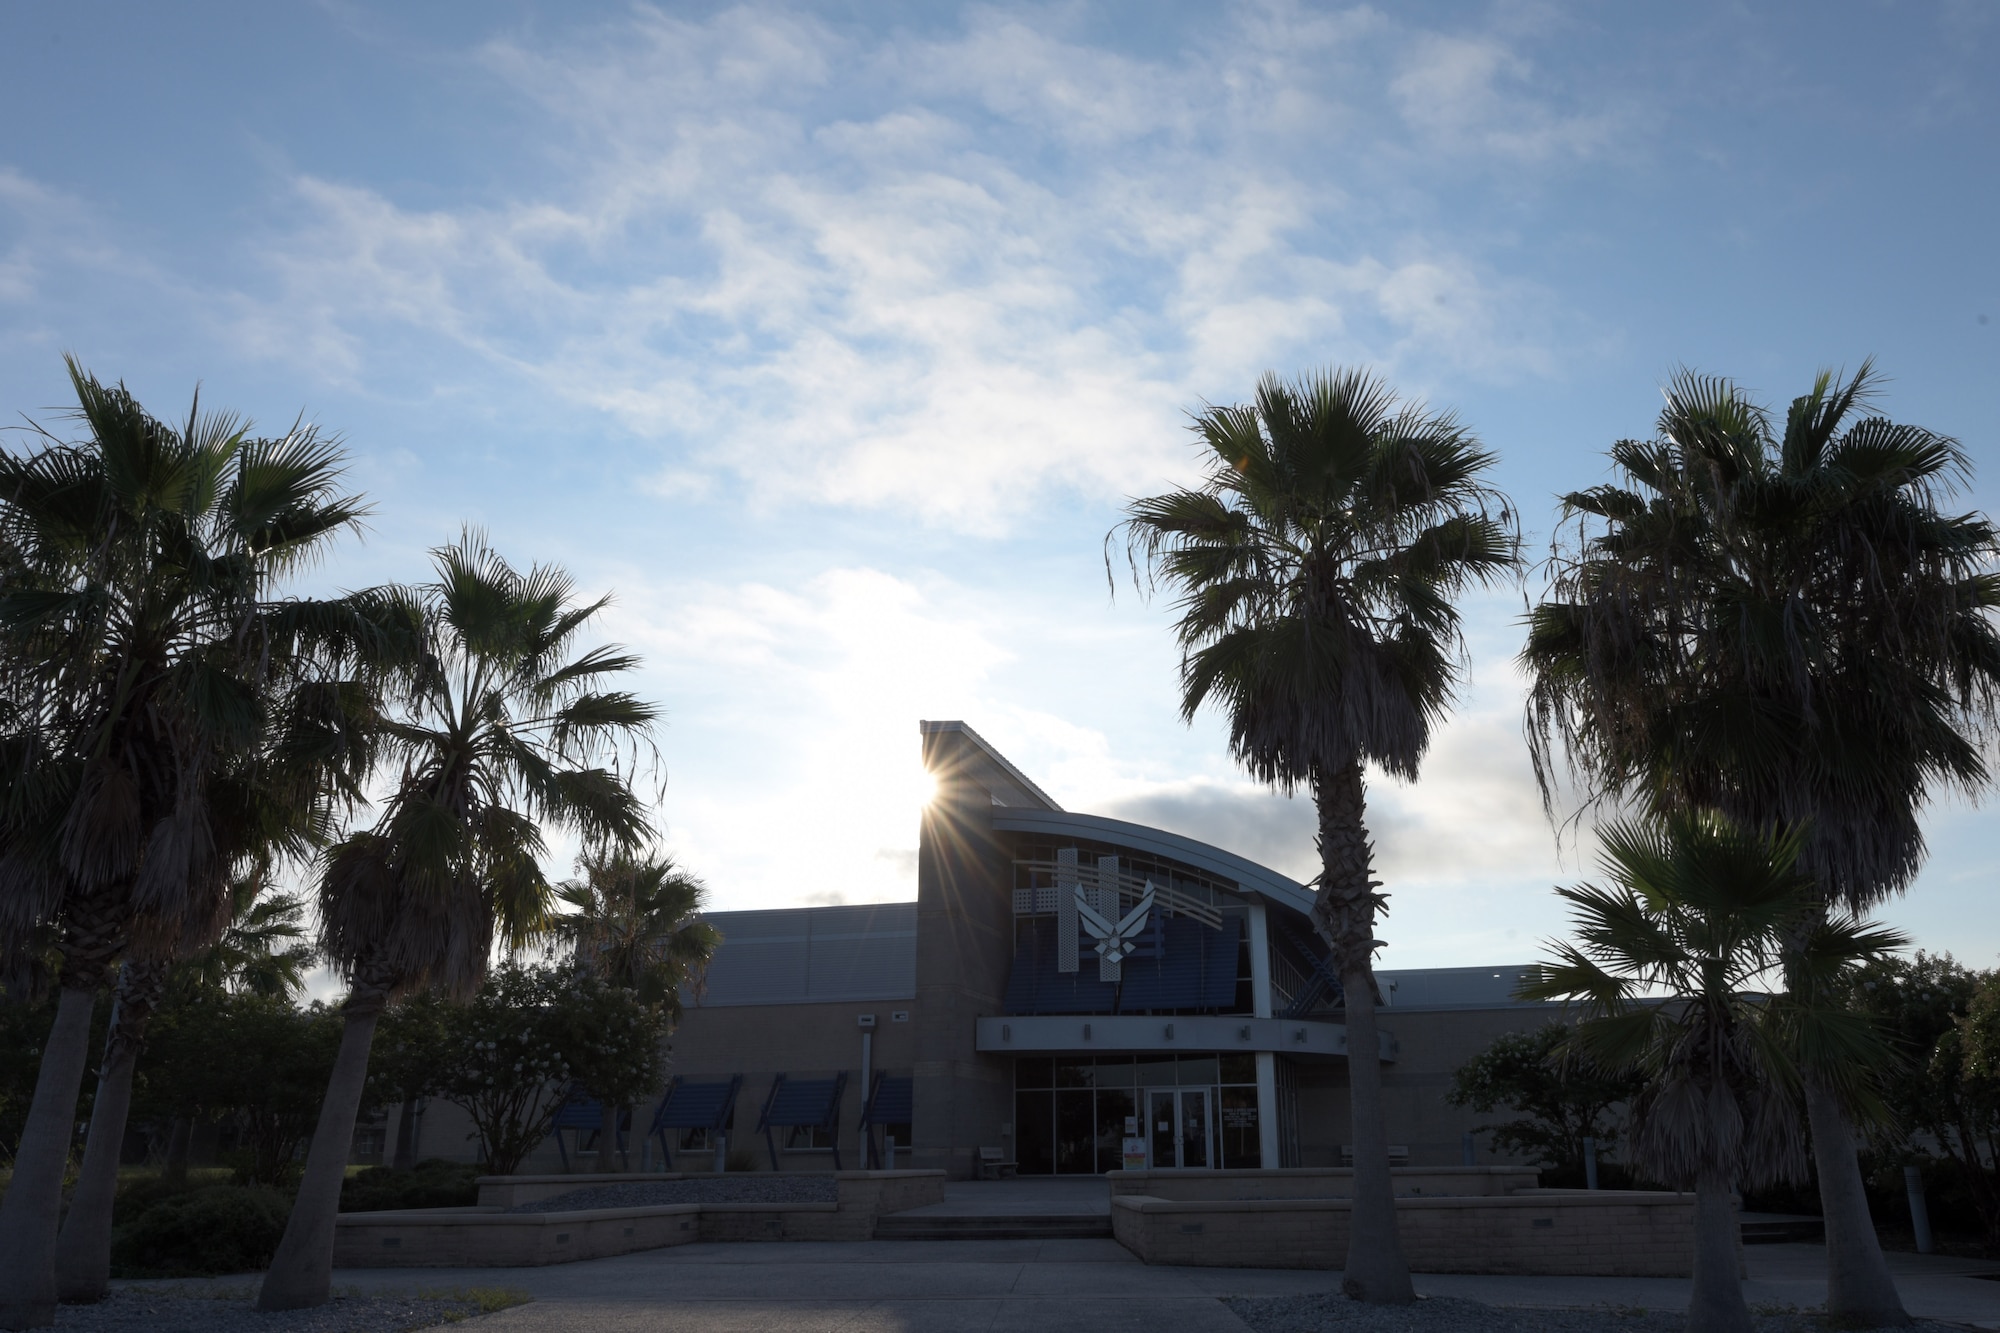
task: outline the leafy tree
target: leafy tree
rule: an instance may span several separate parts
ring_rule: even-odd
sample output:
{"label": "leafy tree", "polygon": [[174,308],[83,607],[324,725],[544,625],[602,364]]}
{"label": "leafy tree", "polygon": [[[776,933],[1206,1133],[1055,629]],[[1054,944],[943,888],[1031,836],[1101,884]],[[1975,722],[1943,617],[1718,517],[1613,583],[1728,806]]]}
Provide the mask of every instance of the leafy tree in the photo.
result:
{"label": "leafy tree", "polygon": [[[1575,943],[1558,943],[1555,960],[1520,991],[1524,998],[1568,1001],[1582,1009],[1573,1047],[1606,1068],[1637,1070],[1645,1086],[1630,1102],[1629,1152],[1648,1175],[1696,1195],[1696,1243],[1689,1327],[1697,1333],[1749,1333],[1753,1326],[1739,1281],[1733,1193],[1808,1175],[1799,1107],[1801,1053],[1814,1053],[1819,1076],[1841,1078],[1857,1102],[1889,1055],[1872,1026],[1845,1006],[1800,1001],[1798,994],[1821,998],[1856,965],[1906,943],[1895,933],[1822,912],[1815,884],[1797,865],[1804,840],[1796,831],[1767,838],[1712,814],[1678,816],[1658,825],[1616,823],[1603,830],[1601,866],[1609,884],[1558,889],[1571,906]],[[1782,965],[1810,967],[1825,985],[1767,1001],[1756,994]]]}
{"label": "leafy tree", "polygon": [[490,1172],[511,1175],[526,1156],[547,1139],[553,1119],[575,1085],[590,1087],[606,1097],[634,1099],[662,1083],[665,1022],[659,1007],[643,1004],[632,992],[567,966],[498,968],[471,1001],[448,1016],[448,1056],[440,1081],[442,1095],[467,1111]]}
{"label": "leafy tree", "polygon": [[1571,1029],[1559,1022],[1532,1031],[1505,1033],[1455,1072],[1448,1103],[1487,1114],[1501,1108],[1520,1112],[1520,1118],[1477,1129],[1490,1135],[1494,1149],[1582,1175],[1584,1138],[1593,1138],[1601,1154],[1614,1152],[1619,1128],[1612,1109],[1631,1100],[1641,1088],[1637,1076],[1629,1070],[1607,1070],[1567,1047]]}
{"label": "leafy tree", "polygon": [[1183,719],[1215,702],[1229,719],[1231,754],[1257,778],[1288,792],[1307,786],[1318,810],[1321,861],[1313,920],[1330,943],[1342,986],[1349,1037],[1355,1204],[1344,1290],[1357,1299],[1403,1303],[1415,1299],[1398,1236],[1380,1088],[1373,965],[1376,917],[1384,909],[1365,820],[1364,769],[1371,761],[1399,778],[1413,779],[1461,675],[1462,641],[1454,598],[1468,587],[1512,575],[1519,559],[1504,500],[1481,479],[1494,460],[1451,416],[1426,414],[1365,372],[1329,372],[1290,384],[1267,374],[1252,405],[1206,408],[1194,420],[1207,470],[1200,486],[1132,502],[1123,529],[1135,577],[1177,590]]}
{"label": "leafy tree", "polygon": [[665,1083],[664,1049],[670,1026],[664,1006],[647,1003],[633,990],[618,986],[588,971],[574,968],[555,1016],[560,1026],[558,1039],[577,1083],[591,1093],[609,1113],[600,1127],[599,1162],[609,1166],[616,1141],[617,1109],[634,1105]]}
{"label": "leafy tree", "polygon": [[[559,886],[556,897],[569,910],[553,919],[554,936],[569,945],[577,965],[630,992],[643,1004],[665,1010],[670,1025],[678,1023],[683,1007],[682,992],[699,986],[721,938],[716,928],[703,918],[706,891],[700,879],[675,864],[670,856],[609,850],[578,858],[577,877]],[[612,1171],[617,1121],[626,1102],[586,1078],[586,1084],[602,1104],[597,1170]],[[652,1092],[655,1084],[633,1089],[634,1098]]]}
{"label": "leafy tree", "polygon": [[[1564,497],[1567,535],[1556,545],[1549,596],[1533,611],[1523,662],[1533,678],[1528,714],[1535,769],[1547,798],[1561,777],[1558,755],[1583,785],[1585,799],[1637,800],[1655,812],[1717,809],[1755,829],[1805,828],[1801,859],[1827,909],[1860,912],[1907,886],[1924,856],[1919,812],[1938,789],[1980,787],[1988,776],[1977,742],[1994,720],[2000,646],[1991,614],[2000,601],[1995,528],[1982,516],[1941,508],[1970,464],[1953,440],[1866,413],[1876,376],[1866,363],[1850,380],[1823,373],[1778,423],[1731,382],[1684,372],[1671,383],[1655,439],[1619,441],[1610,451],[1619,480]],[[1828,1240],[1830,1315],[1870,1327],[1908,1322],[1868,1217],[1851,1126],[1828,1081],[1813,1073],[1805,1088]]]}
{"label": "leafy tree", "polygon": [[340,1027],[336,1013],[319,1004],[302,1008],[283,998],[201,988],[163,1011],[150,1047],[151,1082],[169,1091],[170,1103],[192,1116],[227,1116],[235,1122],[241,1146],[235,1162],[238,1177],[245,1182],[284,1187],[296,1177],[299,1153],[316,1121],[320,1094],[333,1063]]}
{"label": "leafy tree", "polygon": [[54,1003],[47,998],[0,998],[0,1162],[11,1164],[24,1127],[45,1040],[53,1017]]}
{"label": "leafy tree", "polygon": [[[0,454],[0,821],[0,953],[16,960],[53,942],[60,957],[58,1001],[9,1190],[0,1205],[0,1327],[21,1328],[50,1324],[58,1291],[54,1259],[61,1189],[82,1079],[92,998],[122,954],[160,963],[211,942],[227,922],[229,875],[313,803],[319,768],[268,771],[263,762],[293,709],[296,668],[367,639],[366,598],[325,602],[273,599],[278,584],[355,526],[363,510],[341,487],[338,442],[300,425],[278,439],[256,438],[239,418],[192,409],[180,428],[149,415],[122,386],[106,387],[71,360],[68,367],[84,438],[71,444],[41,431],[31,452]],[[110,1035],[94,1115],[102,1158],[120,1138],[145,996],[128,987]],[[108,1195],[95,1190],[83,1203],[98,1251],[108,1243]],[[73,1293],[88,1300],[104,1289],[101,1277]]]}
{"label": "leafy tree", "polygon": [[438,1092],[449,1054],[449,1004],[433,990],[410,996],[384,1011],[372,1048],[367,1100],[370,1104],[399,1103],[398,1137],[391,1164],[397,1169],[412,1169],[416,1163],[415,1122],[420,1102]]}
{"label": "leafy tree", "polygon": [[638,659],[610,646],[578,650],[578,638],[607,600],[577,604],[569,576],[550,566],[517,572],[475,535],[433,552],[437,580],[401,599],[422,650],[393,683],[379,737],[394,784],[373,827],[347,835],[325,858],[319,893],[322,951],[349,982],[342,1043],[287,1230],[260,1291],[259,1308],[272,1311],[324,1304],[329,1293],[335,1218],[377,1019],[390,999],[430,987],[461,996],[479,985],[494,945],[522,949],[547,930],[552,890],[541,869],[544,825],[572,832],[586,844],[638,846],[649,834],[645,808],[629,783],[657,710],[614,686]]}
{"label": "leafy tree", "polygon": [[1900,1131],[1917,1131],[1946,1158],[1979,1215],[1989,1250],[2000,1254],[2000,1174],[1991,1163],[2000,1162],[2000,972],[1977,973],[1961,966],[1947,954],[1918,953],[1912,958],[1886,958],[1873,962],[1858,973],[1852,992],[1859,1007],[1904,1055],[1906,1064],[1890,1082],[1886,1094]]}

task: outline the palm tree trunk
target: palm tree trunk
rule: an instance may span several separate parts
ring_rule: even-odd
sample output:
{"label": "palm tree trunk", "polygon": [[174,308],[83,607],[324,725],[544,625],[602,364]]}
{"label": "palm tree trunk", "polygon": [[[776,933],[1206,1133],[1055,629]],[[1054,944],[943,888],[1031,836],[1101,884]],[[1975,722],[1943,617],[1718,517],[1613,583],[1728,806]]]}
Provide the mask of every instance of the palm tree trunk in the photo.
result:
{"label": "palm tree trunk", "polygon": [[599,1137],[596,1156],[596,1171],[602,1175],[617,1172],[615,1154],[619,1109],[608,1099],[602,1099]]}
{"label": "palm tree trunk", "polygon": [[1381,1075],[1374,998],[1374,918],[1383,901],[1372,878],[1372,850],[1365,827],[1365,788],[1360,764],[1332,774],[1315,774],[1313,789],[1319,820],[1319,847],[1323,869],[1320,891],[1314,905],[1315,924],[1331,944],[1344,993],[1354,1177],[1349,1246],[1342,1288],[1350,1299],[1381,1303],[1409,1303],[1416,1298],[1400,1242],[1381,1095]]}
{"label": "palm tree trunk", "polygon": [[1889,1272],[1872,1221],[1859,1168],[1853,1136],[1837,1099],[1810,1072],[1804,1083],[1815,1168],[1818,1175],[1826,1237],[1828,1269],[1827,1315],[1830,1319],[1858,1327],[1899,1327],[1911,1323]]}
{"label": "palm tree trunk", "polygon": [[392,1169],[407,1170],[414,1168],[416,1158],[416,1127],[418,1098],[406,1097],[402,1103],[398,1120],[397,1139],[392,1162]]}
{"label": "palm tree trunk", "polygon": [[267,1312],[323,1305],[329,1297],[335,1228],[340,1196],[365,1083],[371,1039],[386,1000],[386,988],[355,981],[345,1006],[342,1038],[294,1205],[278,1248],[260,1290],[258,1308]]}
{"label": "palm tree trunk", "polygon": [[111,1230],[120,1155],[127,1126],[134,1069],[143,1047],[145,1028],[163,994],[169,967],[163,962],[128,958],[121,971],[106,1039],[97,1095],[93,1102],[83,1162],[57,1242],[54,1261],[60,1302],[93,1303],[102,1300],[108,1291]]}
{"label": "palm tree trunk", "polygon": [[1690,1333],[1753,1333],[1753,1320],[1743,1295],[1738,1247],[1738,1221],[1730,1182],[1711,1172],[1698,1178],[1696,1191],[1693,1277],[1687,1328]]}
{"label": "palm tree trunk", "polygon": [[111,1221],[117,1182],[118,1160],[128,1113],[137,1049],[122,1047],[107,1052],[92,1109],[82,1167],[56,1242],[54,1260],[59,1300],[67,1304],[89,1304],[103,1299],[108,1290]]}
{"label": "palm tree trunk", "polygon": [[54,1323],[57,1291],[53,1259],[64,1177],[74,1133],[77,1104],[86,1064],[96,987],[61,987],[54,1025],[43,1050],[34,1094],[16,1157],[11,1183],[0,1203],[0,1328],[17,1330],[49,1326]]}

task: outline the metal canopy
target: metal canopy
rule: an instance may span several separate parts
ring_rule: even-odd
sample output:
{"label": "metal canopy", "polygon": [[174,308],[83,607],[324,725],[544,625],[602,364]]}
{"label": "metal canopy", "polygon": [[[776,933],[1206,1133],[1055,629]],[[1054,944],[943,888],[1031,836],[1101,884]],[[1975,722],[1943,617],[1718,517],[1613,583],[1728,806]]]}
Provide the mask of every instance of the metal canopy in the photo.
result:
{"label": "metal canopy", "polygon": [[880,1169],[883,1164],[873,1129],[877,1126],[908,1125],[914,1121],[914,1077],[897,1077],[877,1072],[859,1123],[865,1133],[869,1169]]}
{"label": "metal canopy", "polygon": [[777,1074],[756,1128],[766,1137],[773,1171],[780,1169],[772,1129],[817,1128],[828,1131],[836,1171],[842,1169],[838,1133],[839,1109],[848,1074],[844,1070],[830,1079],[792,1080],[784,1073]]}
{"label": "metal canopy", "polygon": [[[579,1134],[579,1152],[581,1152],[581,1134],[586,1131],[600,1131],[602,1126],[602,1106],[599,1100],[590,1097],[580,1086],[572,1085],[570,1092],[552,1120],[548,1133],[555,1138],[565,1171],[569,1169],[568,1153],[561,1132],[569,1129]],[[617,1150],[622,1157],[625,1151],[625,1137],[631,1126],[632,1117],[629,1109],[620,1109],[616,1124]]]}
{"label": "metal canopy", "polygon": [[736,1100],[743,1081],[742,1075],[738,1074],[723,1082],[692,1083],[679,1076],[673,1078],[665,1096],[656,1111],[648,1134],[659,1142],[666,1169],[673,1169],[671,1150],[666,1131],[670,1129],[703,1129],[713,1134],[725,1131],[733,1117]]}

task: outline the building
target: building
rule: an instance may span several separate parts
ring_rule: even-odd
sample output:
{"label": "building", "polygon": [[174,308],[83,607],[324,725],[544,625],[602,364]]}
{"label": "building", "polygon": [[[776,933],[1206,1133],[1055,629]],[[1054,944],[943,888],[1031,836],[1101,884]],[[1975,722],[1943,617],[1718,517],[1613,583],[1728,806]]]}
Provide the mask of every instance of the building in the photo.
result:
{"label": "building", "polygon": [[[1301,884],[1225,850],[1164,830],[1065,810],[962,721],[922,722],[923,756],[936,790],[921,819],[917,902],[715,913],[724,942],[674,1037],[673,1071],[691,1084],[740,1080],[728,1146],[789,1170],[865,1164],[870,1134],[878,1156],[893,1138],[897,1164],[974,1175],[983,1153],[1031,1174],[1090,1174],[1121,1166],[1129,1137],[1142,1140],[1149,1167],[1338,1166],[1347,1150],[1348,1107],[1340,988],[1308,917],[1312,895]],[[1512,1000],[1523,966],[1380,972],[1385,1095],[1393,1157],[1417,1166],[1462,1163],[1477,1116],[1445,1104],[1453,1071],[1502,1032],[1548,1022],[1551,1008]],[[816,1087],[830,1114],[760,1134],[757,1126],[781,1079],[793,1092]],[[879,1079],[905,1084],[895,1119],[863,1131],[861,1109]],[[706,1170],[715,1146],[707,1130],[672,1131],[676,1167]],[[452,1131],[426,1131],[424,1152],[451,1151]],[[526,1169],[554,1168],[558,1154],[548,1147]]]}

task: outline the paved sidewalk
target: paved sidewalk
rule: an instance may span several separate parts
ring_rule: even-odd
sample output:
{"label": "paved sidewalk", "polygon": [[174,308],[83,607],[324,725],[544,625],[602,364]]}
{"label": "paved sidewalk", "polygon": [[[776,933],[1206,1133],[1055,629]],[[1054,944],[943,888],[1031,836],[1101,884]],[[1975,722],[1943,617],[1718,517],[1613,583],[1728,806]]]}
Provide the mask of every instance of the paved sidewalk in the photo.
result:
{"label": "paved sidewalk", "polygon": [[[1216,1298],[1228,1295],[1274,1295],[1329,1290],[1338,1274],[1307,1271],[1145,1267],[1111,1240],[700,1244],[576,1264],[527,1269],[337,1270],[336,1284],[374,1290],[504,1285],[534,1293],[536,1302],[486,1318],[477,1326],[492,1333],[734,1333],[838,1330],[842,1333],[1095,1333],[1242,1332],[1244,1326]],[[1522,1307],[1636,1306],[1654,1309],[1684,1309],[1688,1283],[1681,1279],[1514,1278],[1426,1274],[1416,1279],[1420,1292]],[[1895,1254],[1892,1259],[1907,1306],[1918,1315],[2000,1330],[2000,1282],[1974,1279],[1966,1273],[2000,1271],[2000,1264]],[[1745,1292],[1752,1303],[1813,1307],[1823,1301],[1824,1248],[1814,1245],[1772,1245],[1746,1250],[1751,1276]]]}

